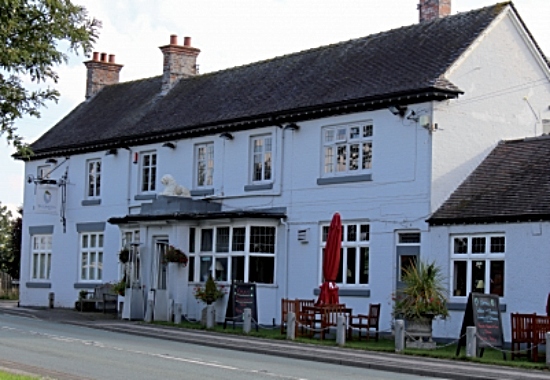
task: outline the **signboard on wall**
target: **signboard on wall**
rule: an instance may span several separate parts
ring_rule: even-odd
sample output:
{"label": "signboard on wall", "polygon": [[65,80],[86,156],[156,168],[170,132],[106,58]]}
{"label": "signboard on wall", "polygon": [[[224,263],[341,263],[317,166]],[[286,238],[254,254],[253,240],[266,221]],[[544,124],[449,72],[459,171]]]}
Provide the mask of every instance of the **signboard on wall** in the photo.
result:
{"label": "signboard on wall", "polygon": [[58,205],[59,201],[59,187],[55,184],[44,184],[40,183],[36,185],[35,200],[35,213],[57,214],[59,211]]}

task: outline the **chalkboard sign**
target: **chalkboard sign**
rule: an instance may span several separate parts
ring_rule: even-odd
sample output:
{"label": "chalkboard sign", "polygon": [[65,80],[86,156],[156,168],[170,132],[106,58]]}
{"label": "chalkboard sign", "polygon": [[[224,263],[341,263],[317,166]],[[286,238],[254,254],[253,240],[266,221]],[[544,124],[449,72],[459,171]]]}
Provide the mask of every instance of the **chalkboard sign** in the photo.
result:
{"label": "chalkboard sign", "polygon": [[258,329],[257,323],[258,319],[257,312],[257,307],[256,284],[240,282],[233,282],[231,286],[224,325],[224,329],[226,327],[227,321],[232,321],[234,327],[236,322],[243,322],[244,309],[250,307],[253,321],[256,323],[256,329]]}
{"label": "chalkboard sign", "polygon": [[[480,356],[483,356],[483,347],[503,347],[503,337],[502,324],[499,303],[499,298],[497,295],[477,293],[470,293],[465,313],[461,330],[461,336],[457,348],[456,355],[459,355],[461,347],[466,345],[466,330],[468,326],[476,326],[477,346],[481,348]],[[504,359],[506,359],[505,353],[503,353]]]}

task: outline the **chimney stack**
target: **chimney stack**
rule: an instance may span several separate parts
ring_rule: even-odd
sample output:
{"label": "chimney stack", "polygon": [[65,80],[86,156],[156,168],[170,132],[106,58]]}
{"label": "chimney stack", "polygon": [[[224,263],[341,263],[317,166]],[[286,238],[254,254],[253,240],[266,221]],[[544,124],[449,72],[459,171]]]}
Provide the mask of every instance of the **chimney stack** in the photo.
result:
{"label": "chimney stack", "polygon": [[420,3],[418,4],[419,16],[419,21],[422,22],[429,21],[445,17],[451,14],[451,0],[420,0]]}
{"label": "chimney stack", "polygon": [[119,73],[123,66],[115,63],[115,56],[111,54],[103,53],[94,52],[92,60],[84,62],[87,69],[86,94],[86,99],[90,98],[99,92],[105,86],[119,83]]}
{"label": "chimney stack", "polygon": [[170,45],[163,46],[159,47],[163,54],[163,68],[162,93],[165,94],[182,78],[189,77],[198,74],[196,60],[200,50],[191,46],[191,37],[184,37],[184,45],[177,45],[177,35],[170,35]]}

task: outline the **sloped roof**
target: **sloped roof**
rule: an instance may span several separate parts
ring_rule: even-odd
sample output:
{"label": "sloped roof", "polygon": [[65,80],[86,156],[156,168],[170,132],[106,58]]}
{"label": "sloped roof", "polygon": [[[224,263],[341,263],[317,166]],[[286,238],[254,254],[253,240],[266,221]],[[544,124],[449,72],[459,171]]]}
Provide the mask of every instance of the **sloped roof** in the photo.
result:
{"label": "sloped roof", "polygon": [[432,216],[428,221],[431,225],[458,224],[490,223],[546,220],[550,220],[550,135],[541,137],[501,142],[491,153],[457,189],[450,197]]}
{"label": "sloped roof", "polygon": [[321,47],[243,66],[183,79],[165,97],[156,97],[160,90],[160,77],[108,86],[90,100],[80,105],[32,145],[37,157],[75,148],[90,150],[96,145],[134,143],[140,139],[191,134],[206,134],[220,128],[250,128],[261,125],[273,125],[273,118],[296,117],[301,113],[331,109],[335,113],[352,112],[343,108],[362,104],[363,109],[385,106],[383,101],[413,94],[422,94],[438,99],[457,96],[461,91],[443,76],[449,67],[510,2],[484,8],[344,42]]}

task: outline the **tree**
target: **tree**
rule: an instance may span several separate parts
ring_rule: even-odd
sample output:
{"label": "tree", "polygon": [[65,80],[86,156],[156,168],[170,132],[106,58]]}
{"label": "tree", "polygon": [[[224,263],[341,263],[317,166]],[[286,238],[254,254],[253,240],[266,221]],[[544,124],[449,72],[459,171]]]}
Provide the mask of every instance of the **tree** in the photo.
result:
{"label": "tree", "polygon": [[6,263],[6,269],[7,273],[11,275],[15,279],[19,279],[20,267],[21,252],[22,234],[22,215],[24,209],[20,208],[17,210],[20,215],[11,221],[11,230],[9,247],[11,254],[10,260]]}
{"label": "tree", "polygon": [[[48,87],[43,88],[43,83],[50,80],[57,84],[58,77],[53,66],[68,62],[68,52],[88,54],[97,38],[101,23],[94,18],[89,18],[85,7],[72,4],[70,0],[1,0],[0,5],[0,39],[1,43],[0,54],[0,135],[5,134],[8,144],[13,144],[20,154],[27,155],[32,152],[17,131],[14,121],[26,115],[40,118],[40,107],[44,106],[46,101],[57,101],[60,94],[56,89]],[[37,89],[30,90],[24,86],[23,79],[29,79],[36,84]],[[60,43],[67,46],[67,53],[58,50]]]}
{"label": "tree", "polygon": [[11,262],[13,261],[13,257],[11,249],[11,241],[12,213],[8,210],[6,206],[2,206],[0,202],[0,272],[8,272],[9,267]]}

